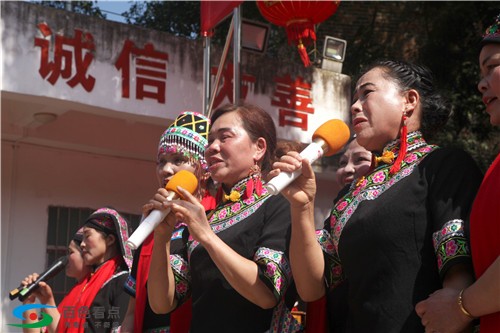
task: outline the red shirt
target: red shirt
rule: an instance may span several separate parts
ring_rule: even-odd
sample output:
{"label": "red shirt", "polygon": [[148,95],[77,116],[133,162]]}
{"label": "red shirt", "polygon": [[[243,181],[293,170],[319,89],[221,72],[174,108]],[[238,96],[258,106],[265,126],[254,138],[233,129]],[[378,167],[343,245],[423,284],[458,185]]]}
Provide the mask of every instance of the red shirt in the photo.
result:
{"label": "red shirt", "polygon": [[[487,171],[474,202],[471,214],[470,229],[470,236],[471,250],[476,278],[480,277],[497,258],[500,254],[500,153]],[[480,317],[480,327],[481,333],[498,333],[500,326],[500,311],[492,314]]]}

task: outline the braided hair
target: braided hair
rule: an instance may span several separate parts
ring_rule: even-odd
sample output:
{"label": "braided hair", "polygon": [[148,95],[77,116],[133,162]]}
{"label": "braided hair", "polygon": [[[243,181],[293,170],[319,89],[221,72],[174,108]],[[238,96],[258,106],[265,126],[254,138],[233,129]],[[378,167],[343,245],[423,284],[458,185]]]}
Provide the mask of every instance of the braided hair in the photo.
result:
{"label": "braided hair", "polygon": [[451,109],[445,98],[436,90],[433,76],[431,72],[427,67],[402,61],[384,60],[379,60],[374,63],[364,70],[363,74],[374,68],[378,68],[382,69],[384,77],[395,82],[402,92],[412,89],[416,90],[419,94],[422,113],[420,129],[425,137],[429,137],[440,129],[445,125],[451,114]]}

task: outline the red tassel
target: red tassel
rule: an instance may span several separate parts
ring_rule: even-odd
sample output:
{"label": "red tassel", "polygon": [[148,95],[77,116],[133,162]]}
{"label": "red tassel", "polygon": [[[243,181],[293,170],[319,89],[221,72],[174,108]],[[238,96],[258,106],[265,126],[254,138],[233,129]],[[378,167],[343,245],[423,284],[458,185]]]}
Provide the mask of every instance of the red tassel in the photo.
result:
{"label": "red tassel", "polygon": [[261,196],[263,187],[262,182],[260,176],[256,179],[256,184],[255,186],[256,192],[258,196]]}
{"label": "red tassel", "polygon": [[303,63],[304,63],[304,66],[307,67],[311,65],[311,63],[306,49],[300,40],[299,41],[297,46],[298,48],[299,54]]}
{"label": "red tassel", "polygon": [[254,180],[251,176],[247,183],[247,185],[245,191],[245,199],[247,199],[251,197],[253,193],[254,187]]}
{"label": "red tassel", "polygon": [[306,67],[310,66],[311,64],[305,45],[307,45],[316,40],[316,35],[314,29],[314,25],[311,21],[307,20],[293,20],[288,22],[287,23],[286,29],[289,45],[294,41],[297,45],[298,51],[302,61]]}
{"label": "red tassel", "polygon": [[297,21],[293,21],[287,22],[286,29],[288,41],[289,45],[293,45],[294,41],[302,40],[304,44],[308,45],[316,40],[315,28],[313,23],[307,20],[301,20]]}
{"label": "red tassel", "polygon": [[406,114],[403,114],[402,119],[402,125],[400,139],[400,147],[398,155],[393,165],[390,170],[390,174],[394,174],[398,172],[400,170],[401,164],[405,157],[407,150],[407,130],[406,121],[407,117]]}

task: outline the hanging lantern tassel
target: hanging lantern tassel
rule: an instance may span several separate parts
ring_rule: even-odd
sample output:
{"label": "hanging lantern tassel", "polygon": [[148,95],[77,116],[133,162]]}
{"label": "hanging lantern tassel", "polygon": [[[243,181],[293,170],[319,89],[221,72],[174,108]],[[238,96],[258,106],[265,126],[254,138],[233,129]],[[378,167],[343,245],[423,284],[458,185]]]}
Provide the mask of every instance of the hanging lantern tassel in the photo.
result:
{"label": "hanging lantern tassel", "polygon": [[316,40],[316,37],[314,29],[314,24],[308,20],[293,20],[288,22],[287,23],[286,28],[288,40],[289,44],[296,44],[298,49],[299,54],[305,67],[311,66],[311,63],[305,46]]}
{"label": "hanging lantern tassel", "polygon": [[299,39],[297,45],[299,54],[303,63],[304,63],[304,66],[307,67],[311,65],[311,63],[305,47],[303,44],[301,39]]}

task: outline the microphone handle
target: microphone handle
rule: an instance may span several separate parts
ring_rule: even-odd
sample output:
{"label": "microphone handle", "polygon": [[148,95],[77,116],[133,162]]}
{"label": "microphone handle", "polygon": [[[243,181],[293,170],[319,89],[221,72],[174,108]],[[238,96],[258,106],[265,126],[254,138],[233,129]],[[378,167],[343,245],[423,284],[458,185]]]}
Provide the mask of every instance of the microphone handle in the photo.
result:
{"label": "microphone handle", "polygon": [[21,284],[16,288],[14,289],[9,292],[9,299],[12,300],[13,300],[19,296],[20,292],[24,287],[25,286]]}
{"label": "microphone handle", "polygon": [[326,150],[325,147],[325,143],[326,142],[321,139],[318,138],[314,140],[316,141],[311,142],[300,154],[300,156],[308,160],[311,164],[321,157],[328,149],[326,145]]}
{"label": "microphone handle", "polygon": [[39,288],[39,280],[38,280],[33,283],[27,286],[19,292],[19,297],[18,295],[19,301],[21,301],[22,302],[31,295],[32,292]]}
{"label": "microphone handle", "polygon": [[20,289],[19,296],[18,296],[20,301],[22,302],[31,295],[32,292],[39,288],[39,283],[43,281],[44,282],[45,282],[50,279],[54,276],[58,274],[63,267],[67,264],[61,260],[59,260],[59,261],[40,276],[39,276],[37,280],[32,283],[21,290]]}
{"label": "microphone handle", "polygon": [[264,185],[264,186],[268,191],[271,195],[277,195],[295,179],[301,174],[302,170],[301,168],[300,168],[291,173],[289,172],[281,172],[279,175],[272,179],[273,181],[272,183],[271,181]]}
{"label": "microphone handle", "polygon": [[136,250],[144,241],[154,230],[165,218],[170,212],[170,209],[160,210],[154,209],[139,225],[138,227],[128,239],[126,242],[126,245],[133,250]]}
{"label": "microphone handle", "polygon": [[[291,173],[289,172],[282,172],[277,176],[272,179],[266,184],[264,185],[270,194],[275,195],[279,193],[301,174],[303,168],[300,168]],[[307,146],[300,154],[300,156],[308,160],[311,164],[314,162],[324,154],[325,141],[318,138]]]}
{"label": "microphone handle", "polygon": [[[170,209],[160,210],[153,209],[150,213],[139,225],[138,227],[128,239],[125,244],[132,250],[136,250],[144,241],[164,219],[170,213]],[[177,197],[177,193],[172,191],[167,195],[167,200],[172,200]]]}

